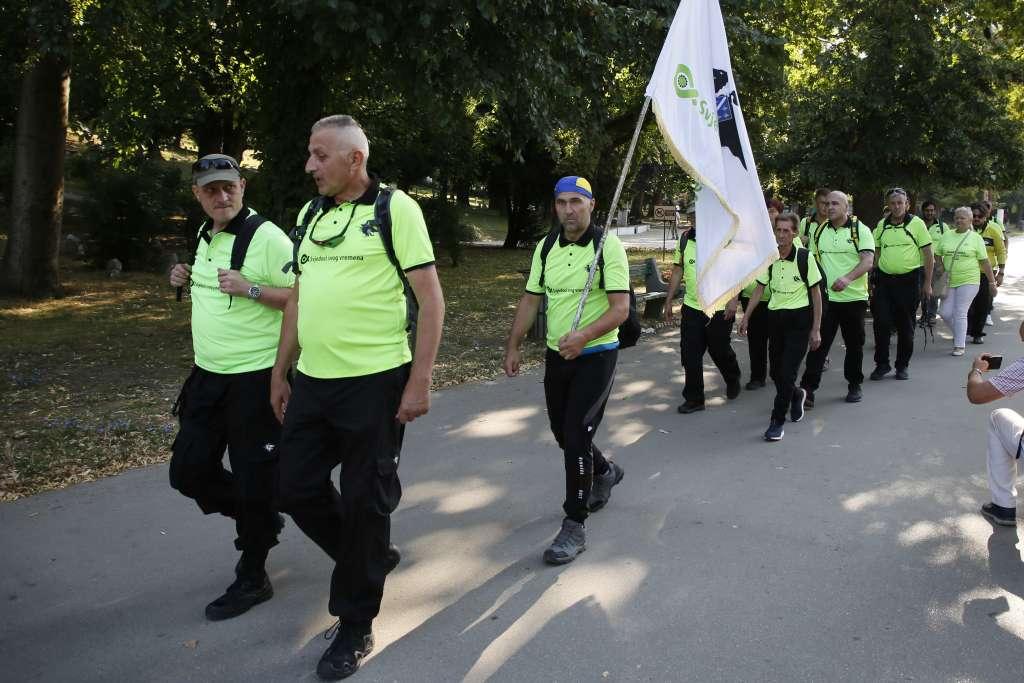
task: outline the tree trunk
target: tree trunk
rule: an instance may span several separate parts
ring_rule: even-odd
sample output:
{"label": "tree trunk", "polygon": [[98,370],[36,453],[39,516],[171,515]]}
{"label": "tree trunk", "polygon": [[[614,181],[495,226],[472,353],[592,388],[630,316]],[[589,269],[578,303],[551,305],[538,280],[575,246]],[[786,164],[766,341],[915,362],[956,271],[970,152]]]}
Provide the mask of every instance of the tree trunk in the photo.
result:
{"label": "tree trunk", "polygon": [[70,63],[67,57],[51,53],[42,55],[24,76],[21,88],[15,138],[14,177],[8,241],[0,282],[3,289],[26,296],[55,296],[61,293],[58,262],[62,223],[65,144],[68,121],[68,104],[70,81]]}
{"label": "tree trunk", "polygon": [[854,203],[853,212],[863,225],[873,229],[882,216],[882,203],[884,199],[879,191],[875,188],[871,186],[858,187],[853,188]]}

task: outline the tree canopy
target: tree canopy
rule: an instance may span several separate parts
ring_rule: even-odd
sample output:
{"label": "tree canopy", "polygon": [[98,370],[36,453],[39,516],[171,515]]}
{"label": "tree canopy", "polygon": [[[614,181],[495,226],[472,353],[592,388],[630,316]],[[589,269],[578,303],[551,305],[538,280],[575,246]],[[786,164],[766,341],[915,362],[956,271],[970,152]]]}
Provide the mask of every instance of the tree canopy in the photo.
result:
{"label": "tree canopy", "polygon": [[[370,169],[405,188],[432,178],[438,195],[467,202],[471,193],[484,194],[509,217],[508,247],[533,238],[550,220],[550,186],[560,173],[590,176],[599,197],[609,198],[652,70],[677,5],[676,0],[516,0],[411,0],[401,3],[330,0],[93,0],[74,3],[70,126],[105,146],[114,165],[149,156],[188,138],[201,152],[254,153],[261,163],[258,182],[251,184],[262,210],[286,225],[314,190],[302,173],[310,124],[329,113],[349,113],[362,122],[371,140]],[[813,186],[826,185],[849,190],[866,218],[879,209],[883,187],[899,184],[917,193],[1019,189],[1024,176],[1024,6],[1009,0],[721,0],[737,83],[765,189],[789,202],[807,203]],[[10,146],[21,95],[16,87],[39,50],[26,39],[42,10],[62,3],[33,0],[1,28],[7,78],[1,86],[0,151]],[[626,192],[636,206],[685,193],[690,181],[677,169],[651,119],[645,129]]]}

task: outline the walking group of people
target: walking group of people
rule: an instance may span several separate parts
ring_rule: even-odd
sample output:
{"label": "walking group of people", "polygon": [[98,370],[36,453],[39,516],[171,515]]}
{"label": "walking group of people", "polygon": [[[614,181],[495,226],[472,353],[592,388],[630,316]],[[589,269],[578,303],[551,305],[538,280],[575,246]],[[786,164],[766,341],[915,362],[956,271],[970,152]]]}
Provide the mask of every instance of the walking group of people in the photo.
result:
{"label": "walking group of people", "polygon": [[[336,114],[312,125],[305,170],[315,181],[319,195],[300,210],[291,238],[244,203],[245,182],[236,159],[220,154],[205,155],[192,166],[192,190],[207,217],[199,229],[195,261],[172,268],[170,285],[190,288],[195,365],[174,406],[181,425],[172,447],[169,483],[208,514],[219,513],[235,520],[239,558],[228,590],[205,608],[208,620],[235,618],[274,596],[265,563],[285,523],[283,512],[334,561],[328,607],[337,622],[326,634],[331,641],[316,667],[319,677],[330,680],[351,676],[374,647],[372,623],[379,613],[386,577],[402,561],[391,539],[390,517],[402,497],[399,469],[405,425],[428,412],[430,384],[444,319],[444,301],[424,218],[415,200],[368,173],[369,140],[355,119]],[[931,303],[932,243],[952,277],[942,308],[956,318],[979,281],[967,271],[973,260],[995,287],[1002,275],[993,273],[972,231],[957,243],[965,215],[957,212],[957,229],[932,230],[906,212],[906,192],[892,191],[889,214],[873,232],[859,225],[842,192],[819,191],[817,213],[802,221],[776,204],[770,207],[781,257],[744,292],[741,331],[751,338],[751,390],[764,385],[769,374],[777,387],[766,439],[782,439],[785,420],[799,421],[812,406],[832,341],[841,329],[846,345],[847,401],[859,401],[869,270],[881,263],[875,289],[876,379],[888,372],[888,336],[898,334],[897,377],[907,378],[919,292]],[[593,223],[594,193],[586,178],[568,175],[553,187],[558,228],[535,247],[526,288],[512,322],[502,366],[508,377],[520,373],[520,347],[546,297],[547,325],[544,390],[551,430],[563,455],[565,476],[564,519],[542,559],[551,564],[569,563],[586,550],[585,521],[606,505],[625,471],[594,443],[614,381],[622,324],[630,317],[630,270],[622,242]],[[681,414],[704,409],[702,357],[707,350],[723,374],[729,399],[740,395],[740,369],[729,339],[740,302],[737,298],[708,317],[695,300],[697,225],[678,239],[667,302],[684,285],[680,355],[686,376]],[[330,477],[341,466],[337,487]]]}
{"label": "walking group of people", "polygon": [[[684,285],[680,343],[685,382],[679,413],[690,414],[704,409],[703,357],[706,350],[723,377],[727,399],[735,399],[741,392],[740,370],[730,340],[737,309],[744,312],[738,330],[749,338],[750,376],[746,390],[762,388],[770,375],[777,391],[764,438],[772,442],[783,439],[785,421],[798,422],[814,404],[835,336],[841,333],[846,349],[843,370],[847,386],[846,403],[862,401],[866,311],[872,312],[875,349],[870,381],[880,381],[892,372],[897,380],[908,380],[920,305],[922,325],[931,326],[938,311],[954,334],[952,356],[964,355],[966,336],[981,344],[997,286],[1001,284],[1006,257],[1005,235],[987,203],[955,209],[955,228],[940,221],[937,205],[931,201],[924,203],[924,219],[909,212],[909,194],[900,187],[888,191],[886,213],[873,230],[863,225],[851,212],[846,193],[823,188],[815,192],[815,210],[803,219],[785,211],[779,200],[768,200],[768,209],[779,247],[779,259],[710,318],[701,311],[696,300],[696,225],[683,235],[675,252],[667,301]],[[893,334],[897,337],[895,358],[891,364],[890,347]],[[673,321],[672,305],[665,305],[665,320]],[[805,369],[797,382],[801,363]]]}

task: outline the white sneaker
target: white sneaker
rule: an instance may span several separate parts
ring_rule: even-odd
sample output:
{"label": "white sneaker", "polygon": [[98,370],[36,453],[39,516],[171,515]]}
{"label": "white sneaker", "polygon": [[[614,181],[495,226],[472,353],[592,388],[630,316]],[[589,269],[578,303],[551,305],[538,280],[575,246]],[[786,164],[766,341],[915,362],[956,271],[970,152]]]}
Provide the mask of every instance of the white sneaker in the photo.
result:
{"label": "white sneaker", "polygon": [[961,347],[954,347],[952,351],[952,356],[961,356],[965,355],[965,348]]}
{"label": "white sneaker", "polygon": [[993,320],[991,315],[988,315],[985,324],[987,326],[993,326],[994,324]]}

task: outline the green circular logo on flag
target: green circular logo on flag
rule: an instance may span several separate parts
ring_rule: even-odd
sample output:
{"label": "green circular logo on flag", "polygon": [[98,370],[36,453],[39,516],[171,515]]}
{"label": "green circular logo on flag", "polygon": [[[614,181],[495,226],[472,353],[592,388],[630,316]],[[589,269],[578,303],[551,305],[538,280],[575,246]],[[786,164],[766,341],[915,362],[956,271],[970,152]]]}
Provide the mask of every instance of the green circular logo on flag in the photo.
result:
{"label": "green circular logo on flag", "polygon": [[697,98],[699,94],[694,82],[692,72],[688,66],[681,64],[677,68],[674,79],[674,85],[677,96],[683,99],[693,99]]}

